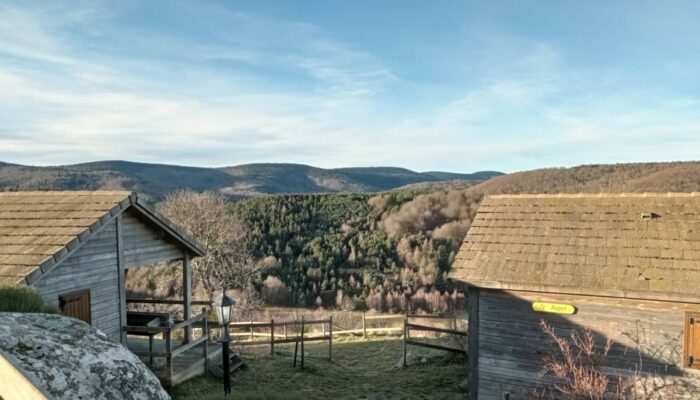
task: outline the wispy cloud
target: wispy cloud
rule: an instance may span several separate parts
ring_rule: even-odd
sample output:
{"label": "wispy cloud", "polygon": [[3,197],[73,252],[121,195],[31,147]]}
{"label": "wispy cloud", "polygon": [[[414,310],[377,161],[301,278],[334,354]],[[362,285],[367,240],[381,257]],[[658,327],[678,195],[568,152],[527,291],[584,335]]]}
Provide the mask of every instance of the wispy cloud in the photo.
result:
{"label": "wispy cloud", "polygon": [[[199,165],[225,165],[257,161],[302,162],[325,166],[394,164],[419,169],[513,169],[592,162],[693,158],[700,146],[700,100],[693,91],[697,84],[685,71],[683,85],[673,82],[675,74],[659,74],[650,79],[628,64],[594,63],[562,40],[556,30],[545,36],[527,32],[473,20],[433,37],[417,29],[404,37],[379,34],[394,27],[389,19],[364,39],[324,22],[323,16],[289,17],[213,3],[173,2],[161,7],[152,3],[36,3],[0,4],[0,160],[38,164],[64,163],[114,158]],[[684,56],[676,54],[661,66],[665,72],[687,70]],[[447,53],[424,53],[412,44],[422,41]]]}
{"label": "wispy cloud", "polygon": [[[71,50],[71,39],[57,22],[45,24],[45,20],[57,17],[24,9],[4,7],[0,37],[1,45],[23,38],[17,45],[4,47],[5,58],[0,67],[0,104],[14,111],[2,118],[11,121],[0,128],[0,157],[39,163],[65,162],[98,158],[133,158],[140,154],[145,160],[174,162],[170,154],[177,148],[190,148],[193,156],[186,162],[198,164],[228,164],[257,159],[279,159],[287,151],[292,159],[299,142],[320,154],[328,152],[319,147],[333,145],[334,140],[324,140],[323,136],[343,121],[349,122],[355,111],[367,107],[374,97],[397,78],[373,56],[332,39],[317,27],[239,13],[216,12],[218,23],[241,22],[237,36],[231,39],[228,30],[214,26],[204,46],[192,39],[162,40],[162,32],[144,46],[171,46],[161,51],[175,53],[180,46],[189,50],[181,56],[154,61],[151,56],[132,56],[122,62],[109,53],[109,48],[96,48],[87,53]],[[283,74],[295,73],[306,82],[298,87],[260,82],[265,77],[249,70],[261,66],[265,68],[279,68]],[[261,32],[275,32],[277,37],[290,42],[282,47],[275,41],[259,42]],[[206,63],[227,58],[243,64],[218,68]],[[36,152],[38,142],[43,151]]]}
{"label": "wispy cloud", "polygon": [[610,162],[634,162],[697,159],[697,151],[700,147],[700,117],[697,113],[700,99],[661,92],[652,87],[621,88],[606,81],[591,81],[575,68],[567,68],[558,51],[544,43],[518,41],[518,54],[512,54],[510,46],[505,46],[510,63],[483,71],[478,82],[469,86],[461,97],[438,106],[433,111],[404,120],[402,124],[386,132],[386,147],[395,136],[410,138],[411,146],[397,147],[392,160],[397,163],[407,159],[418,160],[418,168],[429,169],[438,156],[444,168],[458,169],[467,162],[472,165],[514,171],[526,167],[567,166],[583,163]]}

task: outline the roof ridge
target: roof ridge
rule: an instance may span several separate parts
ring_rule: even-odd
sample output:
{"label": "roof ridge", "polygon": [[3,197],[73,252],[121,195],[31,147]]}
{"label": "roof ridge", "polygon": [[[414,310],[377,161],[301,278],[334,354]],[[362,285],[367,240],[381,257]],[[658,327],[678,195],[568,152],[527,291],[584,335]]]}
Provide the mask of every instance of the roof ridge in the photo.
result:
{"label": "roof ridge", "polygon": [[520,198],[623,198],[627,197],[631,198],[654,197],[664,197],[668,198],[673,197],[700,197],[700,192],[668,192],[664,193],[660,192],[643,192],[633,193],[629,192],[613,193],[604,193],[562,193],[540,194],[499,194],[487,195],[484,197],[497,199]]}

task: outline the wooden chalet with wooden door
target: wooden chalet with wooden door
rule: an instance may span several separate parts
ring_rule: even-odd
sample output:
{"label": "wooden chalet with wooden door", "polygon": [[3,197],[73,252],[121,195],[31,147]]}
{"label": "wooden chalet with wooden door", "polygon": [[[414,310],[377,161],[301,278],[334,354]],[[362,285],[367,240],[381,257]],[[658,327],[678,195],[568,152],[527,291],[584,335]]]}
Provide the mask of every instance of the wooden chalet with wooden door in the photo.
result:
{"label": "wooden chalet with wooden door", "polygon": [[[541,325],[543,321],[554,328],[558,336],[569,338],[572,332],[589,329],[600,344],[610,339],[612,344],[604,368],[606,374],[627,379],[642,389],[655,395],[644,398],[700,398],[700,234],[700,193],[662,194],[494,195],[484,199],[455,260],[450,277],[467,285],[469,306],[468,351],[470,399],[532,399],[535,392],[553,389],[554,377],[540,373],[543,355],[557,353],[550,336],[544,333]],[[552,398],[560,398],[554,389]]]}
{"label": "wooden chalet with wooden door", "polygon": [[[0,192],[0,285],[30,285],[36,288],[47,304],[56,305],[63,314],[85,321],[142,355],[166,357],[168,366],[166,382],[171,384],[173,355],[182,353],[195,345],[205,346],[206,334],[190,344],[194,319],[200,326],[205,323],[206,315],[192,316],[190,259],[206,254],[204,249],[135,193],[123,191],[65,192]],[[128,269],[149,266],[178,260],[182,266],[182,300],[165,302],[181,305],[183,321],[179,323],[170,315],[128,312],[125,284]],[[126,339],[132,334],[150,336],[149,349],[139,348],[137,340]],[[177,327],[184,329],[184,342],[171,344],[170,333]],[[154,344],[154,335],[167,333],[167,343]]]}

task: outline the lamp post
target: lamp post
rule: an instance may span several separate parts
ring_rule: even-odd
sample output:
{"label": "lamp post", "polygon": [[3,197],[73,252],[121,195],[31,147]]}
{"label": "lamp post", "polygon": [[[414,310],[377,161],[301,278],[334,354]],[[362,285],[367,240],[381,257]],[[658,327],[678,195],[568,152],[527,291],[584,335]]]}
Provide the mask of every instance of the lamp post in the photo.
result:
{"label": "lamp post", "polygon": [[224,288],[221,301],[216,307],[217,316],[222,327],[222,335],[218,342],[222,343],[224,391],[226,395],[230,394],[231,387],[230,364],[230,352],[229,343],[231,342],[231,338],[229,334],[229,325],[233,307],[236,303],[236,301],[227,296]]}

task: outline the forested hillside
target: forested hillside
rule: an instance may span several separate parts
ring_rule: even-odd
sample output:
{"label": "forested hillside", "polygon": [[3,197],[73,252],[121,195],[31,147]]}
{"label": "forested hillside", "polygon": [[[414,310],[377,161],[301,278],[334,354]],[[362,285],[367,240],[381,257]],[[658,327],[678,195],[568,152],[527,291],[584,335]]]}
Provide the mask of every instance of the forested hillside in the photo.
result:
{"label": "forested hillside", "polygon": [[247,225],[255,256],[263,260],[265,281],[261,282],[261,290],[268,303],[303,306],[317,305],[394,310],[402,309],[404,292],[429,302],[424,308],[444,309],[449,305],[451,288],[445,278],[458,243],[445,237],[434,241],[425,234],[396,236],[384,229],[382,221],[404,203],[415,198],[417,192],[398,191],[377,196],[362,194],[284,195],[250,199],[236,203],[232,209]]}
{"label": "forested hillside", "polygon": [[412,297],[412,303],[431,311],[443,310],[452,305],[455,299],[451,284],[445,278],[455,254],[484,195],[500,193],[623,192],[700,191],[700,163],[650,163],[641,164],[602,165],[528,171],[494,178],[466,189],[437,191],[399,190],[377,194],[282,195],[248,199],[233,204],[233,210],[244,222],[252,243],[255,257],[263,261],[265,269],[259,285],[268,302],[295,305],[311,305],[318,304],[375,308],[383,310],[400,309],[403,305],[404,293]]}

